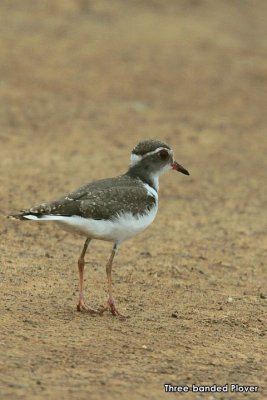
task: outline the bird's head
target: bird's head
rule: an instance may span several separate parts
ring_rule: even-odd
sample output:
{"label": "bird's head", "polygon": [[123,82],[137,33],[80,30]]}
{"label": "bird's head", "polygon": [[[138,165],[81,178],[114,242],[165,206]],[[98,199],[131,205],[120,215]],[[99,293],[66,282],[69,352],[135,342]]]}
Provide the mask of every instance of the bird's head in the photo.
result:
{"label": "bird's head", "polygon": [[135,171],[137,175],[142,173],[148,176],[155,184],[157,187],[158,178],[161,174],[169,170],[175,170],[187,175],[190,173],[181,165],[174,160],[174,156],[173,151],[169,145],[164,142],[160,140],[151,139],[147,139],[137,144],[133,150],[131,154],[130,163],[130,170]]}

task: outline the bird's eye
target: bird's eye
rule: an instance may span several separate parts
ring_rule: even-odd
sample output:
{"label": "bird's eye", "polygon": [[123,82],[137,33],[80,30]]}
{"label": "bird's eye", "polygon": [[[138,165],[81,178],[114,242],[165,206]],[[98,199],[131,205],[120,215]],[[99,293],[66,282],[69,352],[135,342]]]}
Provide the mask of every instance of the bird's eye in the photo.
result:
{"label": "bird's eye", "polygon": [[169,156],[169,152],[167,150],[163,149],[158,152],[158,156],[159,156],[161,160],[166,160]]}

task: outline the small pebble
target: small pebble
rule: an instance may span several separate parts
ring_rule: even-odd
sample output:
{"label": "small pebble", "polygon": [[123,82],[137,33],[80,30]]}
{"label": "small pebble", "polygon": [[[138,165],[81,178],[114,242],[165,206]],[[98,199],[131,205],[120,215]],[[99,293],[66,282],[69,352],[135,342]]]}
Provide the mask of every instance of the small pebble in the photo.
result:
{"label": "small pebble", "polygon": [[148,251],[142,251],[144,252],[140,252],[140,255],[143,257],[152,257],[152,254]]}

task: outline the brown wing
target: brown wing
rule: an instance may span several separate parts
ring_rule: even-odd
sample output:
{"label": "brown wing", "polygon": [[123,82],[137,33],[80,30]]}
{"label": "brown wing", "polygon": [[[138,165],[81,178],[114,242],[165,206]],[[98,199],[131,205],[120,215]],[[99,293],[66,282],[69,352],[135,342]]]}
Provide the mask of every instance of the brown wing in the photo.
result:
{"label": "brown wing", "polygon": [[71,192],[67,195],[55,201],[44,203],[24,211],[15,217],[22,218],[27,215],[32,214],[40,218],[44,215],[56,215],[69,216],[76,215],[87,218],[100,219],[113,219],[118,213],[130,212],[134,215],[141,214],[150,210],[156,204],[156,199],[148,193],[146,189],[141,182],[133,185],[131,181],[121,182],[121,187],[117,180],[110,179],[101,181],[84,186],[74,192]]}

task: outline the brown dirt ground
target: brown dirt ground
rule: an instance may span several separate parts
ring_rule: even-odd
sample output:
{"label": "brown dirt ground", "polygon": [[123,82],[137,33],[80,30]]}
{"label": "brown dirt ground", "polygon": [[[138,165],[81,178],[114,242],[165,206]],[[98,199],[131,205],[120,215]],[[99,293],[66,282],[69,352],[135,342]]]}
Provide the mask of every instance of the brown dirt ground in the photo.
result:
{"label": "brown dirt ground", "polygon": [[[0,80],[1,167],[0,182],[1,212],[1,264],[0,399],[174,399],[180,396],[164,394],[164,382],[178,385],[235,383],[260,386],[257,394],[183,394],[184,399],[267,399],[266,289],[266,230],[267,104],[266,88],[267,78],[267,1],[215,0],[141,0],[131,1],[115,0],[1,1],[0,7]],[[147,137],[157,137],[168,141],[175,150],[177,159],[191,171],[191,177],[170,173],[161,180],[159,213],[155,222],[146,232],[123,245],[114,264],[114,284],[117,303],[130,318],[123,321],[108,315],[94,317],[76,312],[78,274],[76,262],[84,240],[61,231],[52,224],[10,221],[3,217],[9,212],[57,197],[91,180],[122,173],[126,168],[131,150],[138,141]],[[86,280],[87,299],[97,306],[105,300],[105,265],[110,249],[110,243],[95,241],[87,257]]]}

